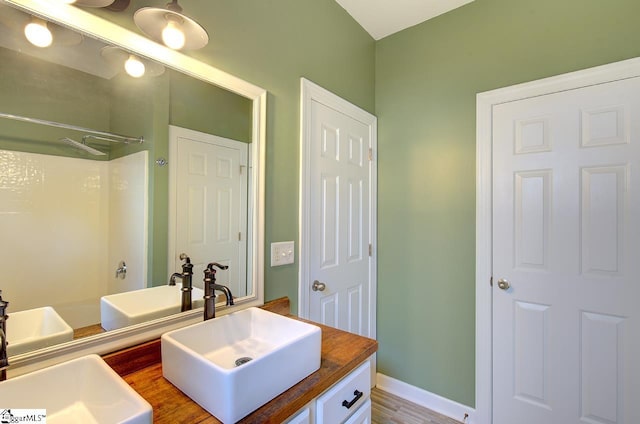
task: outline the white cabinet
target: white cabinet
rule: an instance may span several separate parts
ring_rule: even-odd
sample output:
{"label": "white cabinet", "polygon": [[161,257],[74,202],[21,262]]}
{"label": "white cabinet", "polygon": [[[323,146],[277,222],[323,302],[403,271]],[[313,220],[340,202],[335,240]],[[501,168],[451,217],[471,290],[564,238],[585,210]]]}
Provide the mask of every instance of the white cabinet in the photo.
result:
{"label": "white cabinet", "polygon": [[371,379],[370,362],[366,360],[363,364],[342,379],[294,415],[287,423],[292,424],[370,424],[371,418],[370,383]]}

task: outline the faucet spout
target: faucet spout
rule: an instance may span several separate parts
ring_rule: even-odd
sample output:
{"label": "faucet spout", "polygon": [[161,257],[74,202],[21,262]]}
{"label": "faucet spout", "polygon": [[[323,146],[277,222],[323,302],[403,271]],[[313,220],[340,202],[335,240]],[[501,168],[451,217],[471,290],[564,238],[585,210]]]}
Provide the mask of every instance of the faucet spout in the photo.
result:
{"label": "faucet spout", "polygon": [[171,286],[175,286],[176,284],[176,278],[180,278],[182,281],[182,274],[180,273],[173,273],[170,277],[168,285]]}
{"label": "faucet spout", "polygon": [[226,306],[233,306],[234,304],[233,297],[231,292],[229,288],[226,286],[218,284],[214,284],[212,288],[216,291],[222,291],[225,295],[227,299],[226,302]]}

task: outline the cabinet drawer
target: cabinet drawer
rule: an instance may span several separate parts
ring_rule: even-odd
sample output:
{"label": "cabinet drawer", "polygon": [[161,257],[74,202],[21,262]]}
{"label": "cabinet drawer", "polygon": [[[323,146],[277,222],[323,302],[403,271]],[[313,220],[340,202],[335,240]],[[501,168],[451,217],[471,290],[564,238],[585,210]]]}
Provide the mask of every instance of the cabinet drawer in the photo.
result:
{"label": "cabinet drawer", "polygon": [[348,375],[325,393],[318,398],[316,406],[318,423],[341,423],[346,419],[363,404],[367,401],[370,395],[370,368],[369,361],[366,362]]}

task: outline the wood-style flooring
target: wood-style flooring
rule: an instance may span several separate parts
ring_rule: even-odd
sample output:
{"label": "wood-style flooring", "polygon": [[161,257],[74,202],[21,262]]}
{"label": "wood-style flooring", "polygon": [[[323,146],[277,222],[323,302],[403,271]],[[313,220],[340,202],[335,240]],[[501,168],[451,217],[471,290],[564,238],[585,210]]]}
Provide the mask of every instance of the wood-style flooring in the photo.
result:
{"label": "wood-style flooring", "polygon": [[372,405],[372,424],[461,424],[460,422],[447,417],[428,409],[405,400],[389,393],[383,391],[377,388],[373,388],[371,393]]}

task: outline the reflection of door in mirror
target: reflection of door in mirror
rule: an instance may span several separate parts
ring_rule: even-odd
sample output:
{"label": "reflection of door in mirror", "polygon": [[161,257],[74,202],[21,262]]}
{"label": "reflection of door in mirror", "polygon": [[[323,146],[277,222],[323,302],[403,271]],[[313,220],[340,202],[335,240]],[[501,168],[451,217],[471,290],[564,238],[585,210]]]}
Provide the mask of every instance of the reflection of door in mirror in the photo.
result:
{"label": "reflection of door in mirror", "polygon": [[171,196],[170,207],[176,219],[171,221],[170,230],[176,245],[170,249],[170,261],[177,270],[180,265],[179,254],[185,252],[190,256],[194,265],[194,286],[202,287],[203,270],[209,262],[218,262],[229,266],[228,270],[218,271],[217,282],[229,287],[234,297],[243,297],[248,294],[247,283],[247,199],[249,175],[248,158],[248,144],[233,140],[182,128],[171,126],[170,131],[170,178]]}

